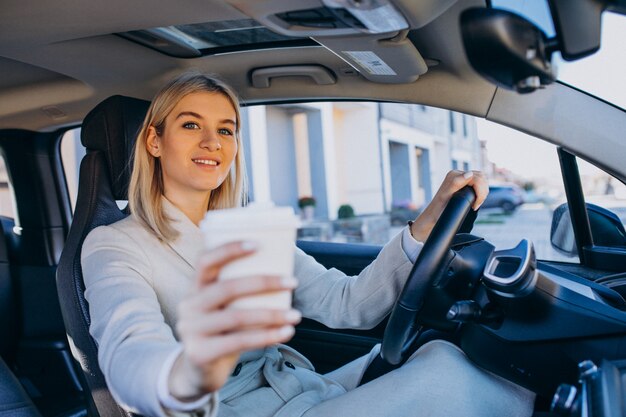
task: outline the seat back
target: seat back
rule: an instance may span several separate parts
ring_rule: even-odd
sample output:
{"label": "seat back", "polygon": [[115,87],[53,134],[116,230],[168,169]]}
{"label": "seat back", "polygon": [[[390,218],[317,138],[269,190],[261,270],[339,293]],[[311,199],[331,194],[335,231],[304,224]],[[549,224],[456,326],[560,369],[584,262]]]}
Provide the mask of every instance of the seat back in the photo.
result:
{"label": "seat back", "polygon": [[96,227],[113,223],[125,217],[125,213],[119,209],[116,200],[126,200],[131,169],[130,157],[137,135],[149,106],[149,102],[122,96],[113,96],[100,103],[85,117],[81,132],[81,142],[86,147],[87,153],[81,162],[77,201],[73,219],[57,270],[57,285],[63,318],[73,356],[80,366],[85,379],[90,416],[98,417],[128,417],[129,413],[120,408],[111,396],[98,363],[97,344],[89,333],[90,319],[88,305],[84,297],[84,286],[81,264],[81,251],[83,242],[88,233]]}

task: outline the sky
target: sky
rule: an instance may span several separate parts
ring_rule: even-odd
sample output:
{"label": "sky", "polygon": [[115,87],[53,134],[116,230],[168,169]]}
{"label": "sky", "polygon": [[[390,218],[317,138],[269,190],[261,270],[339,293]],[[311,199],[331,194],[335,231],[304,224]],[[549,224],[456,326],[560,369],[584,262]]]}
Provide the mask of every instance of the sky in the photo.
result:
{"label": "sky", "polygon": [[[626,110],[626,35],[626,16],[604,12],[602,24],[602,42],[600,50],[595,54],[577,61],[566,62],[555,56],[554,64],[557,68],[557,78],[562,81],[606,100]],[[511,129],[477,118],[479,139],[486,141],[489,159],[500,167],[506,167],[515,173],[522,175],[528,173],[528,161],[533,161],[533,177],[547,177],[560,176],[559,167],[554,146]],[[553,30],[545,18],[548,12],[544,2],[535,0],[499,0],[494,2],[497,7],[512,7],[527,14],[550,34]]]}

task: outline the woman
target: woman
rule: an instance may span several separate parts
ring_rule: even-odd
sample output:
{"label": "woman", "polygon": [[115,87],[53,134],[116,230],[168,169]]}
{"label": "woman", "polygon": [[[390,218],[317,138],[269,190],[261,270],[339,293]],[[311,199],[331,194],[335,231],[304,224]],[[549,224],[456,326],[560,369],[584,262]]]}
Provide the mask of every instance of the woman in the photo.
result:
{"label": "woman", "polygon": [[[151,104],[136,144],[129,196],[131,216],[114,224],[91,231],[82,249],[82,262],[92,322],[90,332],[99,343],[99,362],[115,400],[129,410],[143,415],[158,416],[202,411],[223,416],[317,416],[355,414],[374,415],[454,415],[473,416],[530,415],[532,394],[473,366],[456,346],[438,340],[425,345],[402,367],[357,389],[361,374],[377,350],[325,376],[315,373],[308,359],[282,344],[291,338],[302,314],[332,327],[370,328],[379,323],[390,310],[425,239],[452,193],[466,185],[473,186],[478,196],[476,207],[486,198],[487,184],[479,173],[450,172],[432,202],[414,224],[387,244],[373,263],[357,277],[348,277],[336,270],[327,270],[301,251],[297,251],[294,275],[300,281],[269,276],[253,276],[221,282],[217,280],[221,267],[255,251],[249,242],[231,243],[202,256],[202,237],[198,225],[207,210],[239,206],[243,200],[244,160],[241,146],[239,106],[235,94],[223,83],[201,74],[184,74],[166,85]],[[268,310],[249,311],[229,309],[229,304],[242,296],[294,288],[294,310],[283,312]]]}

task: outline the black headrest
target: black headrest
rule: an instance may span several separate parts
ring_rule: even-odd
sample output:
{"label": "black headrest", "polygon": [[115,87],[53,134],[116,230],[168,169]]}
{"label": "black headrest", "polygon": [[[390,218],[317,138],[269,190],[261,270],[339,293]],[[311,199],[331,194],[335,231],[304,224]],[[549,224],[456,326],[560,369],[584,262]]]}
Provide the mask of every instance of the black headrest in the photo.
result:
{"label": "black headrest", "polygon": [[81,141],[88,151],[101,151],[104,155],[109,173],[113,193],[116,200],[126,200],[132,165],[131,157],[136,138],[147,112],[150,102],[138,99],[116,95],[105,100],[95,107],[84,119],[81,131]]}

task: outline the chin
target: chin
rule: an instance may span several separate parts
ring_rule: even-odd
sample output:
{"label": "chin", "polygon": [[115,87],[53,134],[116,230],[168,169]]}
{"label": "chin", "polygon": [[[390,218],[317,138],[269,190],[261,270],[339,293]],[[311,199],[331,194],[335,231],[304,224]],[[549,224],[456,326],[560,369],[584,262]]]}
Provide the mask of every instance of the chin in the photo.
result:
{"label": "chin", "polygon": [[223,182],[210,182],[212,183],[197,184],[197,185],[193,187],[196,191],[202,192],[206,192],[208,193],[214,191],[221,186]]}

